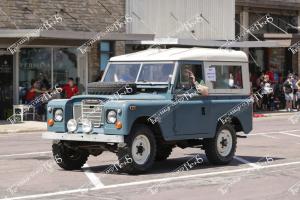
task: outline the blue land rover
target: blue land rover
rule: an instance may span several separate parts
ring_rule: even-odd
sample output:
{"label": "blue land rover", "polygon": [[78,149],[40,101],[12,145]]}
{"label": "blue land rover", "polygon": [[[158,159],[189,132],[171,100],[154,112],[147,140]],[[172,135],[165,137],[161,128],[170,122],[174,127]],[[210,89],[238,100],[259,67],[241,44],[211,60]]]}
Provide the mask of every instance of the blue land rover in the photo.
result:
{"label": "blue land rover", "polygon": [[184,148],[189,147],[200,148],[204,150],[208,159],[211,163],[220,165],[229,163],[233,158],[236,150],[237,140],[236,132],[243,132],[247,135],[252,129],[252,105],[248,101],[250,93],[248,62],[246,54],[241,51],[199,48],[172,48],[168,49],[152,49],[111,58],[101,81],[88,84],[88,95],[81,95],[68,99],[51,100],[48,104],[48,131],[43,134],[43,138],[54,140],[52,148],[54,157],[59,159],[58,165],[64,169],[69,170],[80,169],[85,163],[90,155],[97,156],[104,151],[110,151],[116,153],[120,162],[127,160],[126,165],[122,165],[122,171],[129,173],[141,173],[149,169],[155,161],[162,161],[168,158],[174,147]]}

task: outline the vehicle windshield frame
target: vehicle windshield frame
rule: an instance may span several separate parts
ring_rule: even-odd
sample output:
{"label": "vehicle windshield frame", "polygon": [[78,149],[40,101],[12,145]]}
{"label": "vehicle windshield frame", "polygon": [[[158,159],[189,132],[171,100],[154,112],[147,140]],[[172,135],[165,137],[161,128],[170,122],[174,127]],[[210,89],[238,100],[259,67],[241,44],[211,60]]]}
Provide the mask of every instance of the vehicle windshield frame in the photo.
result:
{"label": "vehicle windshield frame", "polygon": [[[102,79],[101,77],[101,82],[104,82],[105,76],[106,76],[109,69],[112,64],[139,64],[139,68],[138,73],[134,82],[135,83],[141,85],[166,85],[170,83],[168,81],[164,82],[148,82],[150,81],[144,82],[140,82],[138,81],[143,67],[146,64],[172,64],[174,65],[172,74],[171,83],[172,84],[174,83],[175,79],[176,72],[177,68],[177,61],[140,61],[129,61],[125,62],[119,61],[121,62],[109,62],[105,70]],[[124,83],[126,83],[125,81]]]}

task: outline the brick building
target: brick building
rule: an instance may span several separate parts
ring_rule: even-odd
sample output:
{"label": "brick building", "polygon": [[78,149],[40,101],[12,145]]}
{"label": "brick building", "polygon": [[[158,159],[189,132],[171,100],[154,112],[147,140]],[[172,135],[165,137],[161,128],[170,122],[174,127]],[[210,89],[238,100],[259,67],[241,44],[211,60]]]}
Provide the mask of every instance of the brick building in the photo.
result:
{"label": "brick building", "polygon": [[257,69],[262,71],[271,69],[272,67],[274,71],[280,72],[284,78],[289,72],[300,73],[300,53],[294,53],[288,48],[293,44],[300,40],[299,30],[300,30],[300,0],[267,0],[263,1],[255,0],[236,0],[236,5],[235,18],[241,26],[236,25],[236,34],[243,32],[243,27],[248,27],[256,23],[262,17],[268,14],[273,20],[273,22],[268,24],[248,37],[245,37],[244,40],[255,41],[259,40],[264,41],[272,41],[278,44],[274,46],[270,46],[266,45],[261,47],[249,48],[245,48],[244,50],[251,53],[253,58],[249,58],[250,66],[250,70],[253,74]]}
{"label": "brick building", "polygon": [[[58,0],[1,0],[0,3],[0,112],[0,118],[4,119],[11,114],[13,104],[25,103],[26,90],[30,88],[33,80],[40,80],[44,87],[51,88],[58,84],[62,84],[70,77],[77,81],[83,92],[88,82],[95,81],[99,75],[100,71],[106,64],[110,56],[124,54],[125,52],[125,40],[131,40],[152,39],[153,35],[139,34],[125,34],[125,25],[118,24],[112,29],[106,30],[116,22],[124,21],[125,9],[125,0],[68,0],[64,1]],[[100,39],[94,42],[91,48],[84,54],[77,49],[100,32],[107,32]],[[13,52],[8,51],[8,46]]]}

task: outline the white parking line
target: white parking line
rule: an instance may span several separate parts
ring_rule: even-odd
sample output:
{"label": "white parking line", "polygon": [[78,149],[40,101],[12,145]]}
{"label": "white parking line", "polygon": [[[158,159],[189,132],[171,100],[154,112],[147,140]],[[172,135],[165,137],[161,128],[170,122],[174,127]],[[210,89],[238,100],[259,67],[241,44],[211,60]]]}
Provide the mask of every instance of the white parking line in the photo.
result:
{"label": "white parking line", "polygon": [[235,156],[234,158],[239,161],[250,166],[254,168],[260,168],[261,166],[254,163],[252,163],[249,161],[245,159],[238,156]]}
{"label": "white parking line", "polygon": [[268,132],[254,133],[250,133],[249,136],[260,135],[274,134],[278,134],[288,132],[300,132],[300,130],[298,129],[294,130],[289,130],[283,131],[285,130],[281,131],[274,131]]}
{"label": "white parking line", "polygon": [[[46,197],[61,195],[75,193],[83,192],[87,192],[91,190],[99,190],[123,187],[141,185],[145,184],[158,183],[164,181],[168,181],[186,179],[193,178],[210,176],[215,175],[221,175],[226,174],[256,170],[258,170],[256,168],[252,167],[250,168],[245,168],[233,170],[228,170],[216,172],[211,172],[200,174],[189,175],[173,177],[164,178],[147,180],[143,181],[130,182],[126,183],[117,184],[104,186],[99,188],[93,187],[95,188],[85,188],[55,192],[49,193],[30,195],[10,198],[10,200],[27,199],[39,198]],[[260,169],[274,168],[279,167],[283,167],[293,165],[300,165],[300,161],[295,162],[285,163],[278,164],[261,166]],[[8,200],[6,199],[0,199],[1,200]]]}
{"label": "white parking line", "polygon": [[84,167],[84,170],[83,170],[86,175],[91,182],[95,187],[96,188],[100,188],[104,186],[104,185],[96,175],[89,169],[89,165],[87,164],[86,164],[82,167]]}
{"label": "white parking line", "polygon": [[276,137],[265,134],[266,135],[261,135],[261,136],[270,138],[274,139],[278,139],[280,138]]}
{"label": "white parking line", "polygon": [[281,134],[292,136],[296,137],[300,137],[300,135],[293,134],[286,132],[282,132]]}
{"label": "white parking line", "polygon": [[0,158],[5,157],[9,157],[20,156],[31,155],[46,154],[51,153],[51,151],[46,151],[42,152],[33,152],[18,154],[12,154],[4,155],[0,155]]}

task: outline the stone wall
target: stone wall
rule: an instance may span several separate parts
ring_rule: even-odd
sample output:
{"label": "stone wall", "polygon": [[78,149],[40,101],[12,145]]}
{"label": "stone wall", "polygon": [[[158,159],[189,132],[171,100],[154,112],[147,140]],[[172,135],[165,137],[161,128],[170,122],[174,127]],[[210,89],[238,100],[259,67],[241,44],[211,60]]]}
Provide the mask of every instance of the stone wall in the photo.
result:
{"label": "stone wall", "polygon": [[[0,29],[34,29],[42,25],[44,21],[57,13],[61,15],[63,19],[62,24],[57,24],[53,27],[57,30],[86,31],[91,31],[96,32],[105,31],[106,27],[114,23],[119,18],[125,15],[125,0],[0,0]],[[88,56],[89,68],[89,81],[94,81],[99,73],[99,63],[100,57],[99,46],[99,42],[96,42],[90,51]],[[125,54],[125,43],[117,41],[115,45],[115,55]],[[123,28],[118,32],[123,32],[126,30]]]}
{"label": "stone wall", "polygon": [[[123,16],[125,11],[125,0],[0,0],[0,28],[19,29],[35,29],[51,16],[57,13],[62,15],[64,24],[60,26],[54,27],[59,30],[90,31],[104,31],[106,26],[114,22],[119,17]],[[108,12],[104,9],[102,5],[110,11]]]}

